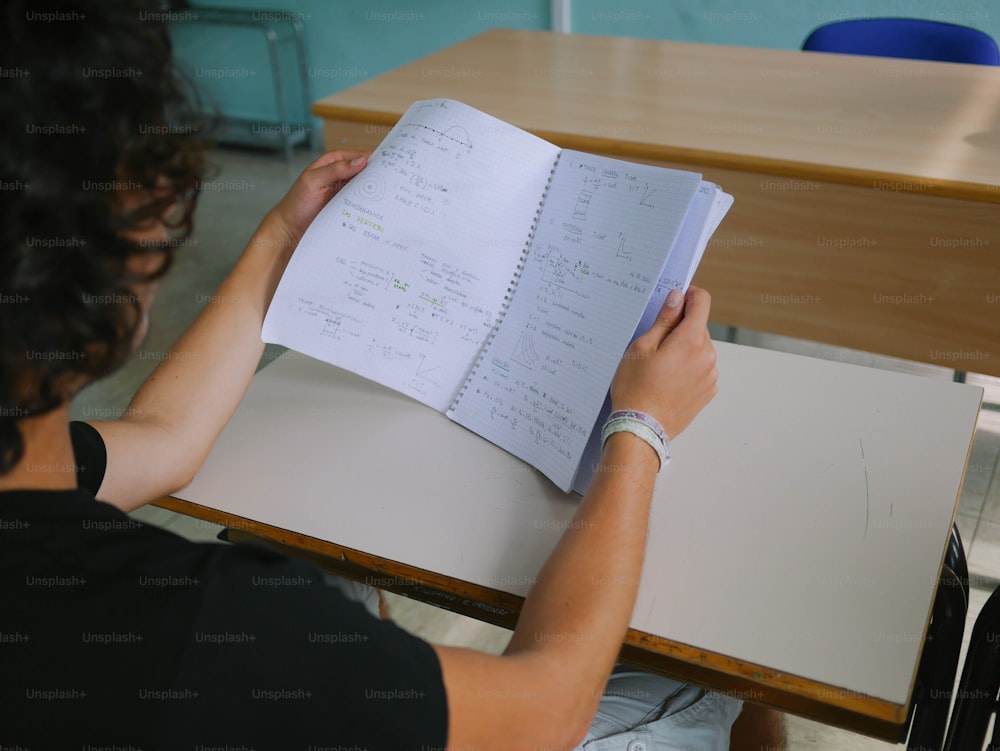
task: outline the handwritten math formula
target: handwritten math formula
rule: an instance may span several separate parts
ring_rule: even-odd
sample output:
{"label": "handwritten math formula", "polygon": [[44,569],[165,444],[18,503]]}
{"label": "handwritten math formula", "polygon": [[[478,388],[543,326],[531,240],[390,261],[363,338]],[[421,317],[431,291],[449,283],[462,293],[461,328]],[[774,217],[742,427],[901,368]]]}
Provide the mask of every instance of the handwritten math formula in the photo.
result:
{"label": "handwritten math formula", "polygon": [[[551,477],[571,483],[580,455],[590,436],[623,347],[622,330],[631,335],[661,273],[671,237],[662,230],[665,223],[677,231],[687,205],[668,190],[669,173],[651,173],[638,164],[634,168],[591,155],[565,150],[552,174],[549,190],[540,210],[513,301],[487,351],[474,380],[477,399],[489,404],[489,411],[476,422],[488,425],[484,435],[530,461]],[[688,179],[687,201],[697,184],[693,177]]]}
{"label": "handwritten math formula", "polygon": [[[348,367],[444,411],[453,401],[499,317],[529,235],[532,217],[557,151],[553,146],[451,100],[419,102],[397,123],[371,157],[366,167],[335,196],[310,228],[291,261],[303,289],[284,305],[298,346],[326,360]],[[519,184],[523,188],[494,197],[496,185]]]}

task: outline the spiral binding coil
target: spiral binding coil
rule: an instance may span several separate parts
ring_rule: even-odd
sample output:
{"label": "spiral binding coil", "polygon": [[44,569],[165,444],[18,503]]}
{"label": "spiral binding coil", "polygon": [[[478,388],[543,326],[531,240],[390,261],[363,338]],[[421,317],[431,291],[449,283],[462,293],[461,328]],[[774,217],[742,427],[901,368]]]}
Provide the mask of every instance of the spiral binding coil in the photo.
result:
{"label": "spiral binding coil", "polygon": [[474,379],[496,335],[499,328],[509,309],[510,303],[526,262],[529,249],[532,244],[538,221],[562,152],[558,153],[553,164],[546,182],[542,197],[539,202],[520,256],[510,281],[494,326],[487,337],[465,382],[462,386],[449,408],[448,413],[455,410]]}

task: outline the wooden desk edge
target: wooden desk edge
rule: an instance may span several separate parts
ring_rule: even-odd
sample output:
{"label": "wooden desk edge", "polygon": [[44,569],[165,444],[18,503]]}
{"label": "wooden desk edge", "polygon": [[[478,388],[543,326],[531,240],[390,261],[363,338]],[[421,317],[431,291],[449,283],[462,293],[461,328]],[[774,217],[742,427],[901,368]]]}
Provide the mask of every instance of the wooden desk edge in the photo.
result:
{"label": "wooden desk edge", "polygon": [[[630,629],[620,655],[623,661],[739,698],[889,741],[899,742],[909,716],[907,707],[856,692],[788,674]],[[230,541],[266,544],[290,555],[306,559],[329,572],[499,626],[513,630],[523,601],[521,597],[410,566],[173,497],[165,497],[153,505],[228,528]]]}
{"label": "wooden desk edge", "polygon": [[[560,147],[626,159],[673,162],[689,165],[696,171],[706,168],[722,168],[805,180],[826,181],[875,189],[886,189],[901,192],[909,192],[986,203],[1000,203],[1000,190],[995,186],[985,186],[975,183],[927,178],[914,175],[878,172],[804,162],[781,160],[735,153],[711,151],[650,143],[637,143],[593,136],[576,135],[544,130],[531,130],[533,134]],[[325,120],[386,127],[394,126],[403,113],[353,107],[334,103],[339,93],[313,103],[312,114]]]}

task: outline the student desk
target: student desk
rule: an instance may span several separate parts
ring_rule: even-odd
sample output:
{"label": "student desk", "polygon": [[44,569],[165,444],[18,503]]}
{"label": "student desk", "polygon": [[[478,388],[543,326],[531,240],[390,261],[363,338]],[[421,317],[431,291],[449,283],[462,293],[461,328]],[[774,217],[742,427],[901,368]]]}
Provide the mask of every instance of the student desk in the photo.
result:
{"label": "student desk", "polygon": [[735,205],[713,239],[695,280],[714,295],[713,317],[717,322],[1000,376],[1000,68],[958,64],[498,29],[479,35],[315,103],[313,112],[325,120],[326,147],[373,149],[412,101],[437,97],[456,98],[565,147],[699,171],[735,196]]}
{"label": "student desk", "polygon": [[[623,657],[643,666],[843,727],[895,740],[904,722],[980,404],[980,388],[718,342],[719,395],[672,445],[673,460],[657,482],[642,582]],[[508,627],[578,503],[525,464],[426,406],[340,369],[289,351],[256,375],[236,413],[193,482],[163,506],[290,546],[348,576]]]}

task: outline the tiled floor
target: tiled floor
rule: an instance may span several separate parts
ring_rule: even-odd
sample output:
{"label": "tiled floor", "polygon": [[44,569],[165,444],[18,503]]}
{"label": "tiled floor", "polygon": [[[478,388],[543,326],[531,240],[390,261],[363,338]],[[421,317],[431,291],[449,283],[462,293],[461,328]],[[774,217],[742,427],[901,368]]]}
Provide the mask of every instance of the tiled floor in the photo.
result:
{"label": "tiled floor", "polygon": [[[202,193],[192,245],[183,251],[159,294],[151,317],[152,327],[143,348],[122,371],[86,390],[76,401],[73,414],[78,419],[101,419],[121,415],[135,389],[157,364],[156,353],[164,351],[195,316],[236,259],[261,218],[273,206],[313,156],[300,150],[291,164],[274,153],[219,150],[212,155],[219,169]],[[959,509],[958,524],[968,552],[972,587],[968,632],[983,603],[1000,581],[1000,483],[997,479],[1000,450],[1000,412],[993,408],[981,413]],[[499,652],[504,648],[510,632],[390,595],[390,608],[394,619],[427,639]],[[740,331],[737,340],[741,343],[920,374],[927,377],[951,380],[951,370],[750,332]],[[887,749],[892,745],[790,716],[787,720],[790,749]],[[151,507],[135,511],[135,516],[198,540],[212,540],[221,528]],[[985,387],[988,403],[1000,404],[1000,380],[970,374],[968,382]],[[263,361],[273,359],[282,349],[269,347]],[[712,335],[724,336],[721,328]]]}

